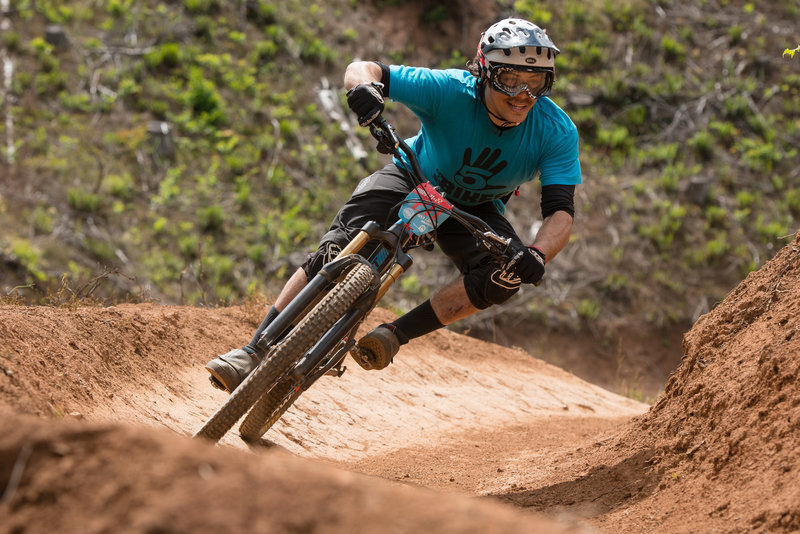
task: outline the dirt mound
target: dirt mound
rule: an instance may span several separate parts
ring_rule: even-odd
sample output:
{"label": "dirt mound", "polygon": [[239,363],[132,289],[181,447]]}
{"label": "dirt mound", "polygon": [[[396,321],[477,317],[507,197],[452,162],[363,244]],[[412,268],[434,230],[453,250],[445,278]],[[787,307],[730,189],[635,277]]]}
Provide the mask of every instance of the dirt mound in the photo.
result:
{"label": "dirt mound", "polygon": [[175,378],[178,370],[198,363],[198,356],[226,352],[249,337],[260,321],[261,307],[250,306],[211,310],[186,307],[166,307],[153,304],[127,304],[108,308],[96,307],[61,308],[17,306],[0,306],[0,404],[11,406],[23,413],[56,416],[77,412],[82,413],[95,406],[109,404],[119,394],[138,388],[162,384],[174,391],[188,391],[188,386]]}
{"label": "dirt mound", "polygon": [[539,510],[563,510],[576,517],[590,518],[605,530],[620,532],[800,532],[800,403],[800,250],[800,232],[793,240],[759,271],[750,274],[724,301],[698,321],[684,339],[682,363],[668,381],[663,397],[646,414],[602,437],[593,446],[548,459],[559,466],[556,470],[549,467],[520,479],[524,490],[512,488],[496,494],[505,501]]}
{"label": "dirt mound", "polygon": [[17,533],[55,531],[65,533],[135,532],[146,533],[235,532],[309,533],[344,532],[440,532],[444,533],[573,532],[548,520],[525,516],[495,503],[400,485],[391,485],[378,479],[343,471],[278,451],[264,452],[257,455],[217,448],[163,431],[115,425],[82,424],[61,421],[53,423],[0,411],[4,428],[0,441],[0,481],[6,489],[0,502],[0,531]]}
{"label": "dirt mound", "polygon": [[800,527],[800,415],[800,244],[800,234],[758,272],[751,274],[712,312],[702,317],[685,338],[683,363],[667,383],[664,396],[636,427],[649,433],[671,471],[690,482],[683,498],[710,497],[708,515],[721,523],[735,523],[743,529],[760,528],[797,532]]}

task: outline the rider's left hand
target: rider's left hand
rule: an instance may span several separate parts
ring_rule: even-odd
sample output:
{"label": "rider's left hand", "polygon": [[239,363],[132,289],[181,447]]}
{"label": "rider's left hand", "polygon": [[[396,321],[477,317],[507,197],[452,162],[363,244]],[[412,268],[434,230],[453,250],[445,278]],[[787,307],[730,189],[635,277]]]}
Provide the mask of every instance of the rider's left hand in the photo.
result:
{"label": "rider's left hand", "polygon": [[505,271],[514,274],[520,279],[522,283],[533,284],[540,282],[545,272],[545,255],[542,251],[535,247],[525,247],[519,249],[505,267]]}

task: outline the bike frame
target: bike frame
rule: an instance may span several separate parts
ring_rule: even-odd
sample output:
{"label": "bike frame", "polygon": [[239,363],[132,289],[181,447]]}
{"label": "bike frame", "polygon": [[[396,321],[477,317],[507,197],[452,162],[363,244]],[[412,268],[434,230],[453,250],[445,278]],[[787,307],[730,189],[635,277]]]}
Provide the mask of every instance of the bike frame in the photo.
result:
{"label": "bike frame", "polygon": [[[392,286],[413,263],[413,258],[407,253],[413,232],[409,224],[401,218],[385,231],[375,222],[368,222],[343,249],[335,259],[324,266],[264,331],[258,345],[265,352],[280,339],[282,334],[299,321],[312,304],[356,262],[370,264],[376,277],[370,287],[326,333],[299,359],[290,372],[298,387],[306,389],[319,377],[335,368],[338,375],[344,372],[341,363],[355,344],[354,337],[356,329]],[[428,205],[423,211],[435,221],[444,213],[461,221],[490,254],[507,261],[510,240],[497,236],[484,221],[445,202],[445,206],[421,198],[419,203]],[[409,173],[417,189],[427,183],[414,152],[396,133],[393,127],[382,116],[369,128],[381,147],[399,158],[401,151],[408,156],[412,169]],[[358,254],[366,245],[374,240],[380,244],[368,259]],[[346,340],[340,348],[336,346]]]}

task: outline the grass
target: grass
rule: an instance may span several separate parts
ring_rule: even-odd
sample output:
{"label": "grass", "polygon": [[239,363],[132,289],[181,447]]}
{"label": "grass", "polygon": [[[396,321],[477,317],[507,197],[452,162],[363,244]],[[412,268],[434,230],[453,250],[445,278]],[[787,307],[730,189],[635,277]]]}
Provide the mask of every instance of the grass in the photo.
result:
{"label": "grass", "polygon": [[[244,11],[217,0],[185,0],[175,3],[115,0],[98,10],[84,0],[22,2],[18,7],[22,23],[2,37],[18,66],[14,82],[17,162],[14,172],[43,195],[34,206],[5,205],[21,226],[0,239],[0,250],[7,251],[20,239],[32,247],[18,284],[30,299],[41,298],[45,287],[58,288],[63,273],[123,267],[117,252],[128,258],[127,271],[136,274],[136,288],[151,287],[167,301],[233,302],[254,290],[274,291],[286,258],[310,250],[356,182],[383,162],[371,150],[367,162],[354,162],[345,146],[345,132],[318,107],[315,85],[324,76],[336,85],[348,60],[363,54],[355,13],[369,8],[356,2],[247,1]],[[713,16],[687,17],[679,31],[654,14],[650,1],[628,0],[619,5],[570,1],[545,7],[527,1],[503,4],[546,25],[559,46],[557,98],[580,128],[585,185],[580,187],[580,219],[597,223],[587,238],[599,261],[566,275],[568,307],[543,310],[544,321],[601,320],[624,309],[605,307],[604,292],[623,289],[631,309],[648,297],[647,288],[662,286],[653,273],[668,272],[683,280],[719,275],[713,265],[742,263],[741,250],[756,251],[749,257],[768,258],[800,211],[800,178],[794,170],[800,137],[795,48],[781,56],[769,50],[767,23],[750,27],[742,10],[726,5]],[[429,65],[460,67],[475,50],[457,48],[460,36],[425,48]],[[395,287],[400,299],[418,296],[442,279],[445,267],[414,270],[417,277]],[[42,37],[45,24],[57,21],[68,29],[74,50],[57,50]],[[388,41],[380,59],[388,62],[420,57],[420,50],[402,43],[399,35]],[[695,175],[712,179],[707,205],[693,206],[684,192]],[[701,35],[736,44],[731,57],[696,48]],[[444,27],[452,13],[432,5],[415,24]],[[413,134],[418,126],[399,104],[390,104],[391,112],[403,133]],[[679,299],[704,291],[699,283],[680,296],[665,288],[670,309],[680,309]],[[48,237],[65,232],[85,236],[55,250]],[[607,283],[582,285],[572,278],[594,268]],[[113,36],[135,34],[137,42],[103,60],[116,46]],[[525,227],[538,217],[537,210],[517,210],[517,199],[511,205]],[[148,125],[160,120],[170,124],[169,135],[156,134]],[[609,244],[603,228],[616,228],[622,243]],[[110,278],[97,290],[110,294],[121,288]],[[578,93],[592,102],[580,107],[569,99]],[[362,128],[356,134],[370,150],[374,144]],[[346,24],[320,24],[336,12]],[[791,17],[777,6],[767,17]],[[27,275],[37,279],[36,290],[27,285]],[[614,260],[623,251],[628,264]],[[65,255],[78,266],[68,269]]]}

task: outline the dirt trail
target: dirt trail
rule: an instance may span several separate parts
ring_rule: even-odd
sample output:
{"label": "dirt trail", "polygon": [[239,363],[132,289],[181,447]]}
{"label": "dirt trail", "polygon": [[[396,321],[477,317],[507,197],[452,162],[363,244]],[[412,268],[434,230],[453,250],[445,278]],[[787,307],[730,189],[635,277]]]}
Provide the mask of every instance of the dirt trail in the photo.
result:
{"label": "dirt trail", "polygon": [[[352,364],[341,379],[324,377],[267,436],[267,440],[248,451],[233,433],[218,448],[187,438],[225,397],[208,386],[202,366],[209,356],[243,343],[261,318],[261,308],[199,309],[148,304],[70,309],[0,305],[0,532],[323,532],[739,532],[800,531],[800,490],[795,482],[800,465],[800,334],[800,235],[757,273],[753,273],[721,304],[698,322],[685,338],[683,362],[667,384],[664,396],[652,408],[613,394],[522,353],[443,331],[408,344],[388,370],[369,373]],[[389,312],[377,311],[365,328],[390,318]]]}
{"label": "dirt trail", "polygon": [[[447,332],[440,332],[416,341],[403,349],[392,366],[381,372],[367,372],[351,362],[342,378],[325,377],[306,393],[266,437],[269,442],[301,456],[341,461],[358,460],[414,446],[434,447],[443,436],[483,427],[496,429],[557,416],[567,423],[585,417],[617,420],[642,413],[647,406],[613,394],[522,353]],[[147,387],[117,395],[113,402],[99,404],[90,411],[93,419],[118,419],[149,424],[155,422],[183,434],[195,431],[226,397],[224,393],[211,389],[203,365],[208,355],[203,352],[192,367],[180,369],[166,382],[154,381]],[[366,329],[390,318],[389,312],[377,310],[370,319]],[[244,448],[243,442],[232,431],[224,440],[224,444]]]}
{"label": "dirt trail", "polygon": [[[265,447],[255,447],[257,453],[277,450],[327,463],[334,473],[340,468],[402,479],[410,485],[437,487],[436,480],[444,475],[451,491],[471,496],[513,485],[504,482],[514,471],[500,477],[495,462],[510,466],[514,451],[533,445],[537,448],[569,445],[644,412],[648,406],[618,396],[523,353],[448,332],[440,332],[406,345],[392,366],[381,372],[367,372],[352,364],[341,378],[326,377],[306,393],[266,437]],[[0,399],[16,412],[93,422],[110,421],[165,428],[183,436],[191,435],[226,396],[209,386],[203,366],[208,356],[243,343],[258,322],[261,308],[200,309],[146,305],[67,309],[6,306],[1,308]],[[540,428],[538,443],[520,443],[520,429]],[[221,442],[229,448],[246,449],[233,431]],[[364,329],[392,317],[388,312],[377,309]],[[408,469],[399,478],[382,473],[398,463]],[[21,507],[29,521],[41,514],[40,506]],[[470,486],[449,483],[457,474],[459,481],[473,480]],[[425,451],[423,462],[410,451]],[[448,449],[461,449],[457,461]],[[22,451],[18,442],[5,451]],[[53,436],[71,431],[58,428]],[[414,470],[427,463],[428,471]],[[70,488],[69,493],[82,492],[81,488]],[[18,458],[8,453],[8,462]],[[34,432],[47,434],[45,427]]]}

